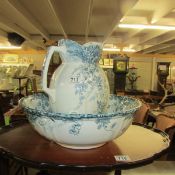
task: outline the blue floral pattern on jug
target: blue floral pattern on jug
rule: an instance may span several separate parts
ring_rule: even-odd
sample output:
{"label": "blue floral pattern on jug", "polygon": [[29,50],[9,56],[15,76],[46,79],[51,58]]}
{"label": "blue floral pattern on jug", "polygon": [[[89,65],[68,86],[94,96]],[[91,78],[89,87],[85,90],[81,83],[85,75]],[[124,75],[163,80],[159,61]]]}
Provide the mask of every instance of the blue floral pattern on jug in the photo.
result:
{"label": "blue floral pattern on jug", "polygon": [[[99,65],[98,61],[99,61],[102,49],[102,45],[100,43],[92,42],[87,43],[83,45],[71,40],[67,39],[63,39],[58,42],[58,46],[51,46],[45,59],[43,70],[44,73],[42,81],[45,82],[48,80],[46,75],[48,71],[48,66],[50,62],[52,56],[54,52],[58,52],[62,60],[62,64],[56,69],[52,76],[49,89],[44,82],[42,88],[44,92],[48,94],[49,98],[49,102],[53,112],[68,113],[79,113],[83,114],[94,113],[104,113],[106,110],[110,93],[108,80],[106,75],[103,69]],[[67,105],[64,104],[66,103],[61,99],[65,99]]]}
{"label": "blue floral pattern on jug", "polygon": [[75,62],[76,60],[80,60],[80,58],[82,62],[85,63],[93,64],[98,62],[99,61],[101,52],[102,46],[100,43],[94,42],[87,43],[83,45],[81,45],[74,41],[67,39],[62,39],[58,41],[58,46],[62,46],[66,48],[66,52],[70,54],[70,57],[66,57],[66,58],[71,60]]}
{"label": "blue floral pattern on jug", "polygon": [[[104,85],[108,85],[106,81],[106,83],[104,83],[104,79],[101,75],[101,73],[98,67],[94,65],[90,65],[84,64],[85,65],[81,65],[75,69],[74,70],[72,74],[75,77],[81,76],[79,79],[81,80],[75,83],[74,82],[75,90],[75,94],[79,96],[79,103],[75,109],[75,110],[80,108],[80,107],[87,98],[89,98],[89,102],[96,101],[97,101],[97,110],[100,114],[101,113],[106,110],[106,105],[108,101],[108,87]],[[93,96],[93,93],[91,93],[95,90],[96,93]]]}

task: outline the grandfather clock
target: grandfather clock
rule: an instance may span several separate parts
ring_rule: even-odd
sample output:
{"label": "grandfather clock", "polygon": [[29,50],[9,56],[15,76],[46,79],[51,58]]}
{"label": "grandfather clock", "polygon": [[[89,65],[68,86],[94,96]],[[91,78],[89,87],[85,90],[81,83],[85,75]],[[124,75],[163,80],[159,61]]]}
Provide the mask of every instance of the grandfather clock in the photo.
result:
{"label": "grandfather clock", "polygon": [[126,55],[118,55],[114,58],[113,63],[114,79],[114,95],[117,92],[121,92],[125,91],[126,79],[126,74],[128,73],[129,61],[129,57]]}
{"label": "grandfather clock", "polygon": [[170,65],[171,62],[158,62],[157,65],[157,71],[158,79],[157,88],[159,93],[163,93],[164,92],[162,88],[159,83],[159,82],[165,86],[166,88],[166,83],[168,75],[169,75],[169,71]]}

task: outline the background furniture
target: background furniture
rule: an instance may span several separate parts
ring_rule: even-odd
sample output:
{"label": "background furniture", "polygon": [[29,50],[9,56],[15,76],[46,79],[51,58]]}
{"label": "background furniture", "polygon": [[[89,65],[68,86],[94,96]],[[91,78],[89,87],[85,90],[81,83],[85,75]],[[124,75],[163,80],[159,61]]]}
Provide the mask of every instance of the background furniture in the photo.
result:
{"label": "background furniture", "polygon": [[7,175],[9,172],[9,164],[8,160],[12,159],[17,161],[24,166],[36,168],[42,170],[62,170],[67,171],[69,170],[78,172],[85,171],[100,171],[102,175],[104,171],[105,172],[110,171],[115,171],[115,175],[120,175],[122,169],[128,169],[141,166],[150,163],[164,153],[168,149],[169,145],[169,140],[166,134],[159,130],[149,129],[150,128],[145,126],[139,125],[133,125],[120,137],[100,147],[95,149],[85,150],[80,150],[68,149],[54,143],[48,140],[41,136],[33,129],[31,125],[24,120],[15,124],[11,127],[12,126],[4,127],[0,132],[0,166],[4,168],[0,168],[0,174]]}
{"label": "background furniture", "polygon": [[156,116],[156,123],[155,128],[159,129],[165,132],[169,135],[170,141],[170,145],[169,152],[161,157],[162,160],[167,160],[172,159],[172,155],[174,154],[175,142],[175,118],[171,118],[165,114],[158,114],[160,115]]}
{"label": "background furniture", "polygon": [[163,90],[161,86],[160,87],[160,83],[164,85],[166,87],[167,78],[169,74],[170,63],[172,62],[158,62],[157,65],[157,69],[158,81],[157,86],[158,92],[163,94],[164,91]]}
{"label": "background furniture", "polygon": [[142,101],[142,105],[138,111],[136,111],[136,114],[135,112],[133,122],[140,123],[141,124],[145,124],[147,122],[148,114],[150,108],[149,107],[146,103]]}
{"label": "background furniture", "polygon": [[18,87],[19,91],[18,97],[20,98],[24,96],[22,93],[22,87],[21,80],[23,80],[29,78],[25,76],[17,76],[13,77],[13,79],[17,79],[19,83]]}
{"label": "background furniture", "polygon": [[16,121],[18,121],[22,119],[26,119],[26,115],[23,113],[22,109],[18,106],[14,106],[14,107],[10,109],[10,110],[5,113],[4,114],[4,120],[6,121],[6,125],[8,125]]}
{"label": "background furniture", "polygon": [[129,57],[126,55],[121,55],[117,54],[119,55],[115,55],[115,57],[113,57],[113,63],[114,79],[114,94],[116,94],[116,92],[125,91],[126,79],[126,74],[128,73],[129,63]]}
{"label": "background furniture", "polygon": [[4,126],[5,124],[4,116],[3,111],[0,105],[0,126]]}
{"label": "background furniture", "polygon": [[3,113],[7,112],[11,107],[12,109],[13,97],[14,93],[7,90],[5,91],[0,91],[0,103],[1,109]]}
{"label": "background furniture", "polygon": [[167,133],[168,133],[170,140],[172,140],[175,133],[175,118],[171,118],[165,114],[158,114],[160,115],[156,116],[156,124],[155,126],[156,128],[166,132]]}

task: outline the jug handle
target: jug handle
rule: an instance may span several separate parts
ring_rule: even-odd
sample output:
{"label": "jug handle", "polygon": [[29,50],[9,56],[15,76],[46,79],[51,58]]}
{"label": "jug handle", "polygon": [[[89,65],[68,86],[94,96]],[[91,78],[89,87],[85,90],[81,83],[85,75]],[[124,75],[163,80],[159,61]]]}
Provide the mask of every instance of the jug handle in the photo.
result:
{"label": "jug handle", "polygon": [[51,59],[54,52],[58,52],[61,50],[57,47],[59,46],[50,46],[47,52],[47,54],[44,61],[43,65],[42,78],[42,87],[43,91],[47,93],[49,96],[50,97],[51,97],[53,102],[55,102],[56,98],[55,100],[55,90],[47,87],[47,75],[50,62]]}

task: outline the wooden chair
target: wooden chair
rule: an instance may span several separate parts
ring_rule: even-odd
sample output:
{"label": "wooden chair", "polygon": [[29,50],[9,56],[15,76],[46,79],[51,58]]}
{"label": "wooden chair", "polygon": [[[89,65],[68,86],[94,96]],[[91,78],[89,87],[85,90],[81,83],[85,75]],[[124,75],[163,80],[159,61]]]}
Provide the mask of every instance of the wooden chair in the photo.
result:
{"label": "wooden chair", "polygon": [[29,77],[27,80],[26,85],[25,83],[26,95],[30,95],[32,93],[36,93],[37,91],[36,78],[34,77]]}
{"label": "wooden chair", "polygon": [[3,111],[0,105],[0,126],[4,126],[5,124],[4,116]]}
{"label": "wooden chair", "polygon": [[147,120],[149,109],[150,109],[148,105],[144,102],[142,102],[142,105],[138,111],[136,111],[136,113],[134,115],[133,123],[136,123],[145,124]]}
{"label": "wooden chair", "polygon": [[[11,175],[20,175],[25,174],[23,175],[28,175],[28,171],[27,167],[21,165],[15,161],[11,159],[8,161],[9,169],[9,171]],[[19,109],[16,107],[10,110],[4,114],[0,106],[0,128],[3,127],[5,127],[5,116],[9,116],[11,115]]]}
{"label": "wooden chair", "polygon": [[6,120],[9,120],[9,123],[7,125],[9,124],[25,118],[26,118],[26,116],[22,111],[20,107],[21,106],[15,106],[15,107],[11,109],[5,113],[4,112],[4,117],[8,119]]}
{"label": "wooden chair", "polygon": [[[171,150],[174,136],[175,136],[175,118],[170,118],[168,115],[164,114],[159,114],[156,118],[156,123],[155,128],[156,128],[165,132],[169,135],[170,143],[170,149],[168,150]],[[160,160],[167,160],[168,156],[168,152],[167,154],[161,157]]]}
{"label": "wooden chair", "polygon": [[159,114],[156,118],[156,124],[155,126],[156,128],[161,130],[164,131],[169,134],[170,140],[172,140],[174,132],[173,134],[172,130],[175,126],[175,118],[170,118],[168,115],[164,114]]}

